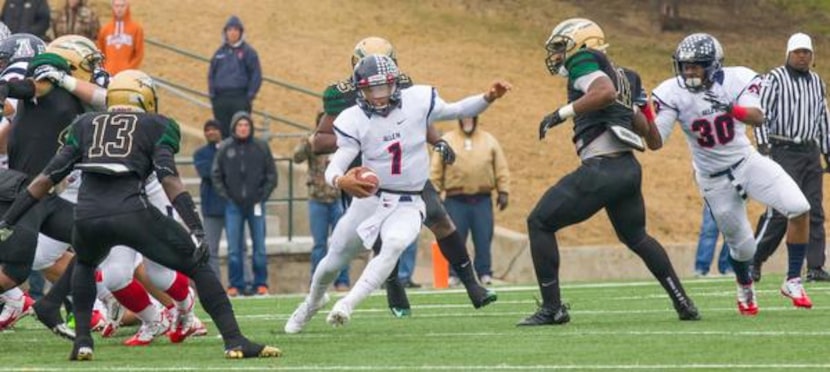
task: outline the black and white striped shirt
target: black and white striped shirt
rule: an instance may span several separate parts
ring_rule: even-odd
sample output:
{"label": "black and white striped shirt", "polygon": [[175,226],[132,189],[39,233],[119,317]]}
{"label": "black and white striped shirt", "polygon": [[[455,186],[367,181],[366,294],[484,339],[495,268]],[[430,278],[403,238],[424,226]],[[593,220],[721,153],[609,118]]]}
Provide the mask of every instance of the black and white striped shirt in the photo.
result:
{"label": "black and white striped shirt", "polygon": [[826,86],[818,74],[812,71],[808,73],[798,73],[793,71],[785,66],[781,66],[772,70],[766,75],[761,94],[761,103],[764,109],[766,119],[764,125],[755,128],[756,141],[759,146],[770,143],[770,139],[777,139],[789,142],[804,143],[815,141],[820,147],[822,153],[826,154],[830,153],[830,118],[828,114],[826,99]]}

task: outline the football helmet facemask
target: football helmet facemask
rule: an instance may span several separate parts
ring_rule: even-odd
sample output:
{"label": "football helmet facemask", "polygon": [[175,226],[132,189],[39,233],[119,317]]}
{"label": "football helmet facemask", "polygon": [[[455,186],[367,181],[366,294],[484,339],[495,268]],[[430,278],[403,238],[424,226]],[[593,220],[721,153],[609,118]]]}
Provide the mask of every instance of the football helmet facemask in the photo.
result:
{"label": "football helmet facemask", "polygon": [[360,59],[354,69],[352,81],[357,90],[357,105],[368,115],[377,114],[385,117],[391,110],[400,105],[400,91],[398,84],[400,73],[393,59],[389,56],[378,54],[373,54]]}
{"label": "football helmet facemask", "polygon": [[104,57],[94,42],[84,36],[76,35],[66,35],[58,38],[49,43],[46,49],[46,52],[57,54],[64,58],[70,66],[71,74],[76,79],[89,82],[93,82],[93,77],[101,68]]}
{"label": "football helmet facemask", "polygon": [[565,61],[576,52],[582,49],[588,48],[603,51],[610,45],[605,42],[604,31],[594,22],[588,19],[582,18],[572,18],[561,22],[554,28],[545,44],[547,55],[545,62],[548,69],[551,74],[556,75],[567,76],[568,73],[564,66]]}
{"label": "football helmet facemask", "polygon": [[34,35],[25,33],[12,34],[12,35],[0,42],[0,70],[4,69],[9,65],[18,61],[26,61],[30,60],[35,56],[45,51],[46,45],[43,40]]}
{"label": "football helmet facemask", "polygon": [[361,40],[355,45],[351,59],[352,68],[354,68],[361,59],[369,55],[376,54],[386,55],[387,56],[397,63],[397,58],[395,49],[389,41],[383,38],[372,36]]}
{"label": "football helmet facemask", "polygon": [[[673,66],[675,74],[678,78],[678,83],[681,87],[693,92],[699,92],[708,88],[715,79],[715,75],[721,71],[724,55],[722,47],[718,40],[714,37],[705,33],[696,33],[687,36],[681,41],[672,57],[673,61]],[[684,64],[695,64],[704,68],[704,75],[702,79],[699,77],[686,77],[684,74]]]}
{"label": "football helmet facemask", "polygon": [[115,75],[110,81],[107,89],[106,102],[109,111],[141,111],[151,113],[157,113],[157,97],[155,89],[155,84],[152,78],[144,72],[137,70],[125,70]]}

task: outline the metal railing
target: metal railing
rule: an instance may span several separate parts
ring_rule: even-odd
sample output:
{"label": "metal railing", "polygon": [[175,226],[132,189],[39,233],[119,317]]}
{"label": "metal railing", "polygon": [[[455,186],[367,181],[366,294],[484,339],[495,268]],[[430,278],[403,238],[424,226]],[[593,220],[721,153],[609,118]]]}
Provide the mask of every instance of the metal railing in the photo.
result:
{"label": "metal railing", "polygon": [[[145,38],[146,43],[187,57],[209,63],[211,59],[197,53],[173,46],[151,38]],[[269,83],[281,86],[290,90],[296,91],[317,98],[323,98],[321,93],[284,81],[271,77],[263,76],[263,81]]]}
{"label": "metal railing", "polygon": [[[273,192],[270,198],[266,201],[266,205],[272,205],[287,204],[287,241],[292,241],[294,234],[294,222],[295,202],[303,202],[308,201],[308,197],[298,197],[294,195],[294,162],[292,158],[284,157],[279,157],[273,159],[277,165],[281,162],[287,163],[288,173],[287,178],[287,196],[283,197],[275,197]],[[194,166],[194,161],[192,157],[178,156],[175,159],[177,166],[180,170],[182,166]],[[275,190],[279,189],[279,184]],[[281,184],[286,181],[280,181]]]}

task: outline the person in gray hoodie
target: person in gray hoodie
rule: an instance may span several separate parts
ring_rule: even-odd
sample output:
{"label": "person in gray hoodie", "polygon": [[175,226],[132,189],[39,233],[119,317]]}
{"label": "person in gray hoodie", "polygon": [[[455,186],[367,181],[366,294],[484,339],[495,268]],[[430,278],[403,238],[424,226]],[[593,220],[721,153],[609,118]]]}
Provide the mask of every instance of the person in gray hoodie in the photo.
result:
{"label": "person in gray hoodie", "polygon": [[256,50],[244,40],[244,28],[240,19],[234,15],[229,18],[223,30],[223,43],[214,54],[210,63],[208,75],[208,86],[214,117],[220,122],[223,138],[228,137],[231,124],[231,116],[238,111],[252,112],[252,103],[262,84],[262,75],[260,62]]}
{"label": "person in gray hoodie", "polygon": [[[266,227],[264,214],[266,201],[278,183],[278,177],[271,151],[266,141],[254,137],[253,121],[249,113],[241,111],[234,114],[231,120],[231,137],[225,139],[220,146],[212,167],[212,180],[217,193],[227,200],[225,212],[225,225],[228,244],[228,267],[229,283],[228,294],[233,297],[241,292],[263,295],[268,293],[267,266],[267,258],[265,250]],[[253,257],[252,266],[254,277],[252,285],[249,289],[244,280],[243,262],[246,253],[243,227],[247,220],[253,247]]]}

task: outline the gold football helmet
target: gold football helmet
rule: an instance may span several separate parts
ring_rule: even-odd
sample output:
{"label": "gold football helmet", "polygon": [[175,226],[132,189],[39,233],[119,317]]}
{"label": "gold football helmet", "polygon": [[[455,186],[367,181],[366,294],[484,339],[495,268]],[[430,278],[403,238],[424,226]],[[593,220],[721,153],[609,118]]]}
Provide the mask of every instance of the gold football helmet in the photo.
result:
{"label": "gold football helmet", "polygon": [[66,35],[53,40],[46,48],[46,52],[57,54],[64,58],[70,66],[71,75],[79,80],[91,82],[95,71],[101,68],[104,57],[94,42],[84,36],[76,35]]}
{"label": "gold football helmet", "polygon": [[106,102],[109,111],[127,110],[134,111],[138,110],[150,113],[157,113],[157,97],[155,89],[155,84],[152,78],[144,72],[137,70],[125,70],[115,75],[111,80],[107,89]]}
{"label": "gold football helmet", "polygon": [[545,60],[547,67],[551,74],[559,74],[567,77],[567,70],[564,69],[564,64],[568,57],[580,49],[588,48],[603,51],[610,45],[606,43],[604,33],[600,27],[594,22],[588,19],[582,18],[572,18],[561,22],[554,28],[550,36],[545,43],[545,47],[548,53],[546,60]]}
{"label": "gold football helmet", "polygon": [[355,45],[351,61],[352,68],[364,57],[369,55],[376,54],[386,55],[387,56],[397,63],[396,52],[392,44],[388,40],[378,37],[372,36],[361,40]]}

